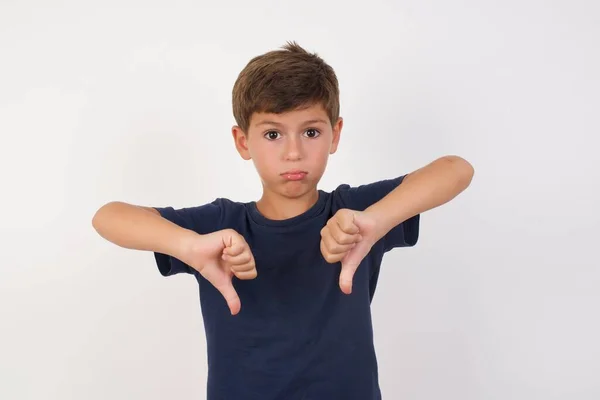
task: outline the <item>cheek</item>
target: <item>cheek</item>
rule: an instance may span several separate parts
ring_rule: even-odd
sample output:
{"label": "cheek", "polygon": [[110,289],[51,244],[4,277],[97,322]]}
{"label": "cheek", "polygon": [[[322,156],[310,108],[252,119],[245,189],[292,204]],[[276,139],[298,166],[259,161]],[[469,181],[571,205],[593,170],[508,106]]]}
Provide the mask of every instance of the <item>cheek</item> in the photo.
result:
{"label": "cheek", "polygon": [[320,162],[327,160],[327,159],[329,155],[329,147],[321,143],[320,142],[319,146],[315,146],[315,147],[312,152],[313,156],[314,154],[314,159],[319,161]]}
{"label": "cheek", "polygon": [[322,173],[324,170],[328,161],[329,153],[329,149],[324,146],[316,146],[309,152],[310,156],[308,161],[312,169],[316,172]]}
{"label": "cheek", "polygon": [[273,149],[271,149],[260,147],[262,148],[254,148],[251,154],[252,159],[257,169],[261,175],[268,174],[271,169],[276,165],[273,159],[275,157]]}

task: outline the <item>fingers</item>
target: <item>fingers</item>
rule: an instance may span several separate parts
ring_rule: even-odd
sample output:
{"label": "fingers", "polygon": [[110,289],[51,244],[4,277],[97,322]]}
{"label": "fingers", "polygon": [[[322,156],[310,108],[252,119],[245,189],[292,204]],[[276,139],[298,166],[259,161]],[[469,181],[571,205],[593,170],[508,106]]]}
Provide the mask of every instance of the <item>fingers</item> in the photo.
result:
{"label": "fingers", "polygon": [[340,209],[330,221],[333,222],[335,221],[341,230],[343,232],[347,234],[356,234],[359,232],[359,228],[355,223],[355,214],[352,210],[348,209]]}
{"label": "fingers", "polygon": [[335,216],[328,221],[326,226],[321,231],[321,251],[326,261],[330,263],[335,263],[340,261],[348,252],[354,248],[356,244],[362,240],[358,227],[354,224],[354,213],[350,210],[340,210]]}
{"label": "fingers", "polygon": [[245,240],[241,235],[237,234],[231,236],[228,244],[223,251],[222,258],[230,267],[232,272],[240,279],[254,279],[257,275],[255,264],[255,261],[249,246]]}
{"label": "fingers", "polygon": [[[372,239],[369,235],[368,230],[364,230],[367,235],[363,240],[356,218],[362,217],[360,212],[347,209],[341,209],[328,221],[326,225],[321,231],[321,241],[320,245],[322,254],[327,262],[332,263],[341,262],[341,269],[339,279],[339,285],[343,293],[348,294],[352,293],[353,280],[354,276],[362,261],[368,254],[372,245]],[[362,223],[364,226],[364,217]]]}
{"label": "fingers", "polygon": [[252,255],[248,248],[245,252],[244,249],[240,254],[236,255],[231,255],[227,253],[227,248],[223,250],[222,259],[232,265],[242,265],[250,263],[253,259]]}
{"label": "fingers", "polygon": [[236,256],[230,256],[226,254],[223,254],[222,258],[230,267],[232,272],[240,279],[252,279],[256,277],[257,273],[253,256],[248,248],[240,254]]}
{"label": "fingers", "polygon": [[327,226],[322,229],[321,234],[322,239],[325,243],[327,249],[328,249],[333,253],[342,253],[347,251],[352,248],[355,243],[359,242],[361,238],[360,234],[352,235],[348,235],[335,230],[335,228],[332,229]]}
{"label": "fingers", "polygon": [[[257,274],[255,263],[253,259],[249,262],[237,261],[234,259],[230,260],[226,255],[224,259],[229,265],[231,270],[236,277],[243,280],[252,279],[256,278]],[[243,261],[247,258],[243,255],[239,256],[240,257],[244,256]]]}
{"label": "fingers", "polygon": [[334,217],[330,219],[327,223],[331,236],[333,237],[338,244],[349,244],[357,242],[360,240],[360,235],[358,226],[354,223],[355,215],[352,210],[342,209],[337,212]]}
{"label": "fingers", "polygon": [[327,262],[331,263],[335,263],[340,261],[356,244],[342,245],[338,244],[327,232],[322,232],[322,239],[320,243],[320,249],[323,256]]}
{"label": "fingers", "polygon": [[224,254],[226,254],[233,257],[241,255],[248,246],[243,238],[243,237],[241,239],[239,238],[234,241],[232,237],[231,240],[229,244],[227,244],[224,250]]}

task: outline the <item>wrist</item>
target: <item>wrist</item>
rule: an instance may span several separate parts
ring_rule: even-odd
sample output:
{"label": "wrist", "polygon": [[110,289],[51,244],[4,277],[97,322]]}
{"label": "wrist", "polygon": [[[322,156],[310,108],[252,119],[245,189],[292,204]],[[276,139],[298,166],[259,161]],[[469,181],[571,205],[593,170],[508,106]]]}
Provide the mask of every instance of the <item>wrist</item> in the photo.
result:
{"label": "wrist", "polygon": [[172,235],[170,243],[169,248],[170,255],[184,262],[189,264],[193,254],[195,245],[198,241],[199,234],[191,230],[183,228],[179,228],[179,231],[177,235]]}
{"label": "wrist", "polygon": [[375,204],[365,209],[364,214],[370,219],[374,221],[375,231],[374,233],[375,237],[375,241],[377,241],[384,237],[391,229],[394,226],[391,226],[389,218],[386,218],[386,214],[380,205]]}

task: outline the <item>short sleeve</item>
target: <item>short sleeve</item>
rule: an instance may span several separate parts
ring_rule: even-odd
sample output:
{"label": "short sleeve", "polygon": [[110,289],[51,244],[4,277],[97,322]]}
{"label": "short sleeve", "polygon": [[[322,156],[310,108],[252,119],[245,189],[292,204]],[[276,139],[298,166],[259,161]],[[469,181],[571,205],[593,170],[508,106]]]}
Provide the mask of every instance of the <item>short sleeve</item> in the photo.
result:
{"label": "short sleeve", "polygon": [[[359,211],[363,211],[370,206],[380,200],[401,184],[406,174],[392,179],[383,180],[368,184],[352,187],[348,185],[343,185],[337,188],[341,197],[345,207]],[[409,247],[413,246],[417,243],[419,235],[420,219],[420,215],[417,214],[390,230],[383,239],[384,249],[386,252],[397,247]]]}
{"label": "short sleeve", "polygon": [[[200,206],[176,209],[172,207],[153,207],[159,212],[162,217],[179,226],[196,232],[200,234],[207,234],[219,230],[221,225],[222,215],[222,208],[219,200],[216,200],[211,203],[205,204]],[[180,260],[165,254],[155,252],[154,255],[156,263],[160,273],[164,276],[169,276],[181,273],[186,273],[191,274],[195,271],[189,266]]]}

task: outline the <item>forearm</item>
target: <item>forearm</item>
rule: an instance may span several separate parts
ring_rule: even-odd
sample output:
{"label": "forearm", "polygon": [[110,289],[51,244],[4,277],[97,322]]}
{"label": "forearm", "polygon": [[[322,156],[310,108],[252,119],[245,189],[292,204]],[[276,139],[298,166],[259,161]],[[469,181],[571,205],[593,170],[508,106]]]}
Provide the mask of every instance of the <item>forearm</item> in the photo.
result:
{"label": "forearm", "polygon": [[93,217],[92,225],[100,236],[117,245],[124,248],[157,252],[173,256],[181,259],[185,256],[184,252],[189,248],[188,243],[197,234],[192,231],[182,228],[157,214],[137,206],[121,202],[111,202],[100,208]]}
{"label": "forearm", "polygon": [[375,218],[380,231],[378,236],[382,237],[393,228],[399,224],[414,216],[449,202],[469,186],[475,171],[469,162],[459,157],[453,156],[447,156],[438,159],[427,165],[407,175],[401,184],[382,199],[365,210]]}

